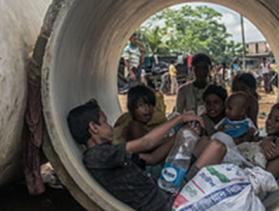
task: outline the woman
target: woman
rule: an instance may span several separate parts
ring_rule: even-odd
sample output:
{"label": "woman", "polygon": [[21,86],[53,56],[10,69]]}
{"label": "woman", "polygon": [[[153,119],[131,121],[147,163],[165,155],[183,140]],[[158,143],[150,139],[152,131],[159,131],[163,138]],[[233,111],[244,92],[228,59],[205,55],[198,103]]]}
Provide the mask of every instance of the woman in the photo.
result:
{"label": "woman", "polygon": [[256,90],[257,88],[257,84],[256,80],[252,74],[248,73],[241,73],[237,75],[236,76],[232,83],[232,92],[235,92],[242,91],[247,93],[249,98],[249,103],[248,108],[247,115],[253,122],[257,127],[257,118],[259,110],[259,96]]}

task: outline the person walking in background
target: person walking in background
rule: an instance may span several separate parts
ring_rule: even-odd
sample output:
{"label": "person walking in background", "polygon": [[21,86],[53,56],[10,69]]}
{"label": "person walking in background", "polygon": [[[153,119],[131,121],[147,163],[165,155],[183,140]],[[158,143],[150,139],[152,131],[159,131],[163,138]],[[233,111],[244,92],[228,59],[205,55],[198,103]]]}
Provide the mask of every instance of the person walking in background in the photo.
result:
{"label": "person walking in background", "polygon": [[177,88],[178,88],[177,77],[177,71],[175,66],[175,62],[176,61],[172,60],[170,65],[169,66],[169,71],[168,71],[169,73],[171,84],[170,94],[172,95],[176,94]]}
{"label": "person walking in background", "polygon": [[144,55],[144,49],[143,45],[139,44],[137,41],[137,34],[135,33],[129,38],[130,42],[126,48],[124,50],[123,56],[125,64],[125,67],[128,72],[129,78],[129,86],[130,88],[134,86],[139,84],[141,81],[141,67],[140,67],[143,61]]}
{"label": "person walking in background", "polygon": [[270,65],[265,57],[264,57],[260,66],[262,75],[263,75],[264,85],[265,92],[268,93],[272,92],[271,77],[271,70]]}

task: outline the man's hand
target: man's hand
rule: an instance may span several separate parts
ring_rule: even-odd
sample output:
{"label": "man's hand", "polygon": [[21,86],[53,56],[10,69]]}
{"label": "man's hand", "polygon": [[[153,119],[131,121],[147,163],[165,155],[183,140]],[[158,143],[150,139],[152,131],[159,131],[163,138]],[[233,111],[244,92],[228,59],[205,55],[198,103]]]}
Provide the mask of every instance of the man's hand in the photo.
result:
{"label": "man's hand", "polygon": [[129,76],[131,80],[135,81],[136,80],[136,76],[134,72],[132,71],[133,70],[129,71]]}

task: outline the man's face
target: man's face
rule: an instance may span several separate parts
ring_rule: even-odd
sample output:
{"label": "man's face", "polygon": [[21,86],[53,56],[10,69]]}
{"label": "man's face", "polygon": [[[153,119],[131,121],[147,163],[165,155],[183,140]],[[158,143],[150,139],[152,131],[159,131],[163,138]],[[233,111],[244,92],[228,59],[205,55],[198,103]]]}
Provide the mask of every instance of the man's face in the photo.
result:
{"label": "man's face", "polygon": [[136,44],[137,40],[137,36],[136,35],[132,35],[130,38],[130,43],[134,45]]}
{"label": "man's face", "polygon": [[202,80],[206,80],[207,78],[209,73],[209,69],[207,68],[197,67],[193,67],[194,72],[197,79]]}
{"label": "man's face", "polygon": [[99,125],[96,124],[96,126],[98,129],[98,134],[100,138],[100,139],[108,141],[112,141],[113,139],[113,130],[111,126],[107,121],[107,119],[106,115],[102,112],[101,111],[99,121]]}
{"label": "man's face", "polygon": [[215,118],[222,114],[224,111],[225,106],[224,102],[220,97],[215,94],[209,94],[205,99],[205,104],[207,112],[207,114],[209,117],[214,119]]}

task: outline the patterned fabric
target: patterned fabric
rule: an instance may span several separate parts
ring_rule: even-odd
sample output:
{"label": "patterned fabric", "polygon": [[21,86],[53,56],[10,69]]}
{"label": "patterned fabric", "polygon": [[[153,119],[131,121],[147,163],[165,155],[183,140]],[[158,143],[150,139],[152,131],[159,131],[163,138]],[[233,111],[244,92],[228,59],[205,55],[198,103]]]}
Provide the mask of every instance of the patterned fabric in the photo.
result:
{"label": "patterned fabric", "polygon": [[125,144],[116,145],[112,145],[108,143],[97,145],[85,151],[83,161],[86,167],[93,177],[108,191],[114,196],[136,210],[157,211],[170,211],[172,202],[169,195],[160,189],[153,178],[147,175],[136,163],[138,163],[138,155],[127,153],[125,149]]}

